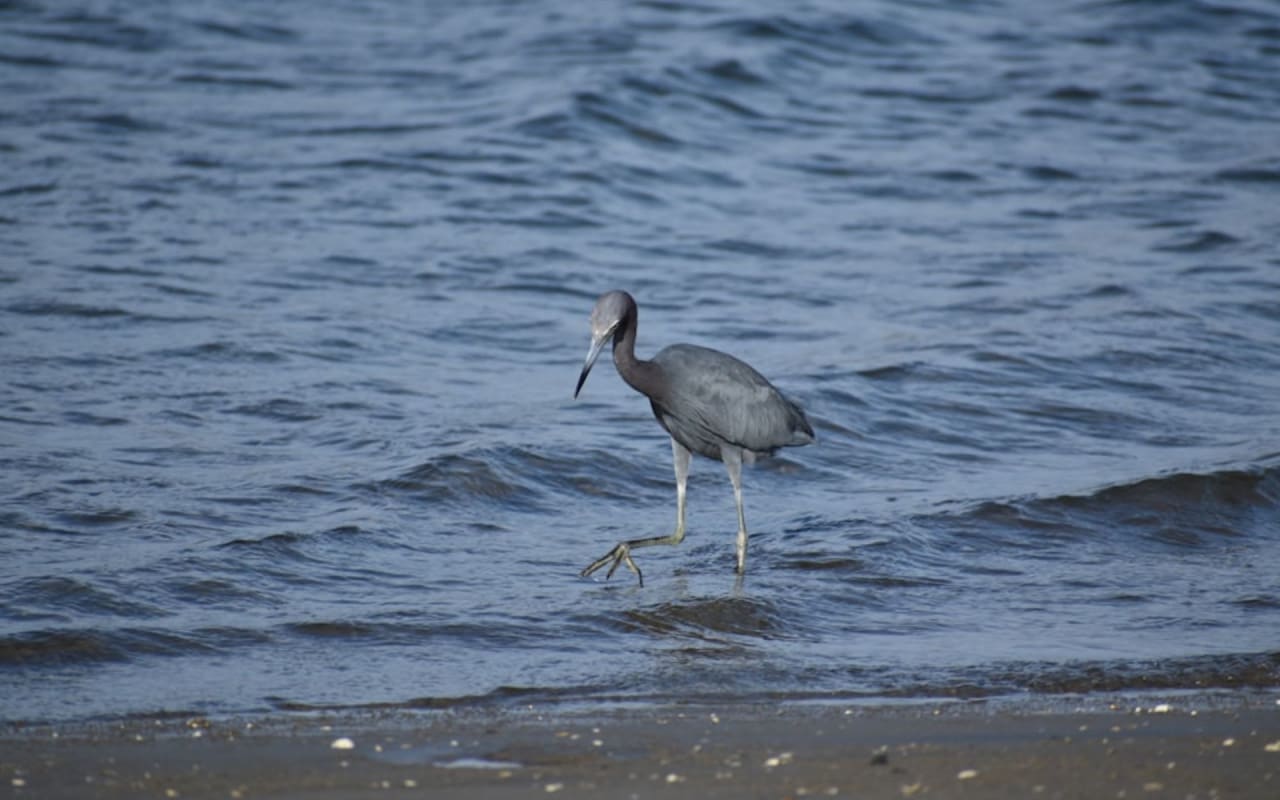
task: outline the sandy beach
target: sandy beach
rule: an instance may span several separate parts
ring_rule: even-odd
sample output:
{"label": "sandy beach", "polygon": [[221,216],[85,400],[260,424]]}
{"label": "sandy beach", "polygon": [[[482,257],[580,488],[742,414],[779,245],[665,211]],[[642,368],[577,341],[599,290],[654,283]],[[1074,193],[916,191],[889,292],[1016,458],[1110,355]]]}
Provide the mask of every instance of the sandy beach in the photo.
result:
{"label": "sandy beach", "polygon": [[106,797],[328,798],[422,796],[446,798],[568,797],[640,798],[959,797],[1010,798],[1275,798],[1280,796],[1280,705],[1265,695],[1232,708],[1183,706],[1176,702],[1118,701],[1085,710],[959,703],[890,708],[822,706],[683,707],[573,711],[528,708],[407,715],[402,712],[215,720],[200,718],[135,719],[58,727],[9,724],[0,738],[0,790],[14,797],[53,798]]}

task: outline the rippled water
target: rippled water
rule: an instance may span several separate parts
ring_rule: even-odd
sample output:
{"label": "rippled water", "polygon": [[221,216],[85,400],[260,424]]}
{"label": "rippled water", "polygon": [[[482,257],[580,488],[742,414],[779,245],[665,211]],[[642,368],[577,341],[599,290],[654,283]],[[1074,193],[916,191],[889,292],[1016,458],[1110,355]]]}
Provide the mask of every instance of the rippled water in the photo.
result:
{"label": "rippled water", "polygon": [[[206,3],[0,3],[0,538],[0,718],[55,719],[162,711],[207,713],[389,704],[428,708],[507,701],[920,696],[1280,685],[1280,8],[1263,2],[941,3],[362,3],[337,1],[220,8]],[[808,408],[820,441],[748,470],[749,575],[735,584],[733,498],[720,464],[694,461],[687,541],[637,554],[647,580],[583,581],[576,573],[621,538],[669,533],[675,517],[669,447],[646,404],[603,363],[573,402],[594,297],[614,287],[638,296],[642,356],[678,340],[720,347],[747,359]]]}

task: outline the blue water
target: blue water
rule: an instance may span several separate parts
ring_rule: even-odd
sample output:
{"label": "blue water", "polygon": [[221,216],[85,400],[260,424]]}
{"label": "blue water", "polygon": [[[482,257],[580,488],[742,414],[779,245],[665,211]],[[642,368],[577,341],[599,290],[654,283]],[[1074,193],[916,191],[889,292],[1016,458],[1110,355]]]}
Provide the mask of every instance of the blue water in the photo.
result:
{"label": "blue water", "polygon": [[[297,2],[230,6],[147,0],[133,3],[0,3],[0,719],[25,720],[377,706],[447,708],[463,704],[977,696],[1164,688],[1274,689],[1280,681],[1280,7],[1264,2],[467,3]],[[577,402],[572,400],[596,296],[619,287],[639,299],[641,357],[680,340],[724,349],[748,361],[806,407],[819,441],[748,469],[744,487],[751,546],[745,581],[733,579],[734,499],[720,463],[694,460],[685,543],[638,552],[646,585],[622,571],[607,583],[577,575],[619,539],[670,533],[676,516],[669,444],[647,408],[602,359]]]}

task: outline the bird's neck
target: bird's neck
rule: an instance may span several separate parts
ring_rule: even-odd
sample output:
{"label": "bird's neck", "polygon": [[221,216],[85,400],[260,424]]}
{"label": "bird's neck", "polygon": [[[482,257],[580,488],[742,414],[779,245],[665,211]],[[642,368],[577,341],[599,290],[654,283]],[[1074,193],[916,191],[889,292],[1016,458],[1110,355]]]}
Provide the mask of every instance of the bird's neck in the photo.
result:
{"label": "bird's neck", "polygon": [[650,361],[638,359],[635,354],[636,325],[625,325],[613,339],[613,358],[618,372],[625,382],[638,392],[653,397],[659,383],[657,373],[658,367]]}

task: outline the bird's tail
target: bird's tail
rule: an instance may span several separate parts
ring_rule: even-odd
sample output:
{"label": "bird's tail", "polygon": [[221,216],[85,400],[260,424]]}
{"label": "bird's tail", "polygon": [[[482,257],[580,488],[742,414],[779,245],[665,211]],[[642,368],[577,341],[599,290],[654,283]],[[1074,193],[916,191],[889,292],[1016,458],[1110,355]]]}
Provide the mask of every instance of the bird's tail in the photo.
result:
{"label": "bird's tail", "polygon": [[791,400],[787,399],[790,415],[791,436],[785,446],[803,446],[816,441],[816,436],[810,423],[802,408]]}

